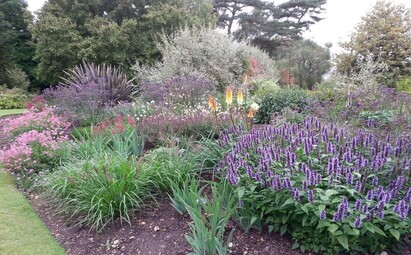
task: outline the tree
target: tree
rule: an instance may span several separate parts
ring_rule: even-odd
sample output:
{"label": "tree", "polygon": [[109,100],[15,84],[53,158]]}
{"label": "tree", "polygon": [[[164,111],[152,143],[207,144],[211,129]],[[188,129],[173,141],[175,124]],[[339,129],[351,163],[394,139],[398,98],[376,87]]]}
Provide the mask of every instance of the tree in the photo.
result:
{"label": "tree", "polygon": [[301,88],[312,89],[316,83],[321,82],[323,75],[327,72],[330,67],[330,52],[329,47],[327,48],[322,47],[313,41],[309,40],[298,40],[291,45],[282,47],[282,51],[281,58],[277,62],[284,77],[289,79],[279,81],[284,85],[289,85],[292,83],[298,84]]}
{"label": "tree", "polygon": [[264,4],[261,0],[214,0],[214,10],[218,16],[218,26],[224,29],[227,29],[227,34],[231,36],[233,27],[240,18],[246,9],[261,6]]}
{"label": "tree", "polygon": [[[28,29],[28,27],[32,20],[32,17],[30,13],[27,9],[27,2],[20,0],[2,0],[0,3],[0,85],[5,84],[10,87],[19,86],[21,85],[17,83],[28,76],[32,82],[34,79],[34,69],[36,64],[32,60],[34,53],[34,46],[31,41],[31,35]],[[17,75],[21,77],[16,77]]]}
{"label": "tree", "polygon": [[388,69],[388,73],[393,77],[394,82],[399,74],[411,74],[411,23],[410,10],[407,10],[404,5],[398,5],[385,1],[379,1],[368,14],[364,16],[352,35],[350,41],[341,43],[341,46],[347,51],[337,56],[337,67],[340,72],[347,74],[355,73],[359,71],[362,64],[366,63],[370,59],[377,63],[383,63],[387,65]]}
{"label": "tree", "polygon": [[38,16],[38,20],[33,27],[33,33],[37,42],[35,59],[39,61],[38,76],[50,84],[57,84],[64,71],[79,64],[84,60],[88,60],[96,64],[108,64],[116,66],[122,66],[126,72],[130,72],[131,65],[137,60],[141,63],[151,63],[160,58],[155,42],[159,34],[172,32],[174,26],[182,26],[190,22],[211,22],[212,8],[207,2],[196,0],[142,0],[49,0],[41,10]]}
{"label": "tree", "polygon": [[321,20],[320,14],[324,11],[323,6],[327,0],[290,0],[277,6],[274,3],[262,0],[215,0],[214,5],[216,10],[219,15],[219,25],[224,28],[227,28],[227,31],[230,35],[234,23],[238,21],[238,30],[234,32],[235,37],[240,40],[245,39],[250,40],[254,45],[258,46],[273,55],[275,55],[275,50],[287,40],[293,40],[300,39],[303,31],[309,28],[309,26]]}

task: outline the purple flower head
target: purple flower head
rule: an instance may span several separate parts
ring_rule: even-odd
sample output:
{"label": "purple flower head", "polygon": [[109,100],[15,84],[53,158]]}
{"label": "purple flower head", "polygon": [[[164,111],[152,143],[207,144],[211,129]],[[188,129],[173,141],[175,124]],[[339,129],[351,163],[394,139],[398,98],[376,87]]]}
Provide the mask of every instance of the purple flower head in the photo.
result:
{"label": "purple flower head", "polygon": [[362,225],[362,221],[359,215],[355,220],[354,224],[355,228],[360,228]]}
{"label": "purple flower head", "polygon": [[357,211],[359,211],[361,209],[362,203],[362,199],[358,198],[355,203],[354,209]]}
{"label": "purple flower head", "polygon": [[347,184],[348,184],[352,185],[353,183],[353,178],[354,178],[353,174],[348,172],[346,175],[346,180]]}
{"label": "purple flower head", "polygon": [[321,220],[325,220],[326,218],[326,211],[324,210],[322,210],[320,214],[320,218]]}
{"label": "purple flower head", "polygon": [[314,201],[314,191],[313,190],[309,190],[308,193],[308,201],[311,203],[315,202]]}
{"label": "purple flower head", "polygon": [[292,195],[295,201],[299,202],[300,200],[300,192],[298,188],[294,187],[293,189],[292,187]]}
{"label": "purple flower head", "polygon": [[373,177],[372,181],[372,185],[376,187],[378,186],[378,184],[379,180],[377,176],[376,176],[374,177]]}
{"label": "purple flower head", "polygon": [[302,190],[307,190],[308,188],[308,184],[306,180],[305,179],[302,183]]}
{"label": "purple flower head", "polygon": [[368,210],[368,205],[367,204],[363,204],[362,207],[361,211],[362,213],[366,213]]}
{"label": "purple flower head", "polygon": [[357,192],[361,192],[362,184],[360,181],[357,181],[356,184],[355,189]]}

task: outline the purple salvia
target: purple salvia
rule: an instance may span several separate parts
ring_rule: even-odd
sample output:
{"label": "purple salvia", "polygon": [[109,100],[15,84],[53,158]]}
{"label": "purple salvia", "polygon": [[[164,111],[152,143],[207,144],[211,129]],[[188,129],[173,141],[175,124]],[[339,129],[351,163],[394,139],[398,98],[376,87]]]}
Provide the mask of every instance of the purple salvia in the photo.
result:
{"label": "purple salvia", "polygon": [[374,190],[369,190],[367,194],[367,200],[373,200],[375,196],[375,194]]}

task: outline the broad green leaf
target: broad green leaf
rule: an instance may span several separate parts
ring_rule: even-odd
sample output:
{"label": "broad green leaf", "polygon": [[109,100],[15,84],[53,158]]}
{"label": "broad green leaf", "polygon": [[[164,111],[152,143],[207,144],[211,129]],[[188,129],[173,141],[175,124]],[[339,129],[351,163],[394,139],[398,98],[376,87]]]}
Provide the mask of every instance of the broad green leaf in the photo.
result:
{"label": "broad green leaf", "polygon": [[328,228],[328,231],[333,234],[338,230],[339,226],[335,224],[331,224]]}
{"label": "broad green leaf", "polygon": [[295,242],[292,247],[292,249],[296,249],[300,247],[299,243]]}
{"label": "broad green leaf", "polygon": [[325,194],[326,196],[330,197],[331,196],[340,193],[338,191],[331,189],[330,189],[326,191]]}
{"label": "broad green leaf", "polygon": [[239,199],[241,199],[243,196],[245,192],[244,188],[240,188],[237,190]]}
{"label": "broad green leaf", "polygon": [[347,250],[349,250],[348,239],[345,235],[340,235],[342,236],[338,236],[337,239],[340,244]]}
{"label": "broad green leaf", "polygon": [[287,229],[287,228],[284,224],[283,226],[281,226],[280,230],[280,234],[282,237],[285,233]]}
{"label": "broad green leaf", "polygon": [[390,233],[397,239],[398,242],[400,239],[400,232],[398,230],[394,229],[389,229]]}
{"label": "broad green leaf", "polygon": [[382,229],[375,225],[373,226],[375,231],[375,232],[383,236],[387,237],[385,233]]}

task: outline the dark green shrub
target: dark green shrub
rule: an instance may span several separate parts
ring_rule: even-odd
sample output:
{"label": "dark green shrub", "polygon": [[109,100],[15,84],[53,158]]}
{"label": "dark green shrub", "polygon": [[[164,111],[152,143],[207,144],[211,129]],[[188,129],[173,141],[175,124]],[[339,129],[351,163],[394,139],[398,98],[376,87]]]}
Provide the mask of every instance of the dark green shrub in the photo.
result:
{"label": "dark green shrub", "polygon": [[285,108],[289,108],[300,111],[304,109],[308,104],[308,96],[304,90],[294,89],[281,89],[276,93],[270,94],[263,98],[258,111],[256,115],[256,121],[259,123],[270,123],[271,117],[274,113],[279,113]]}

